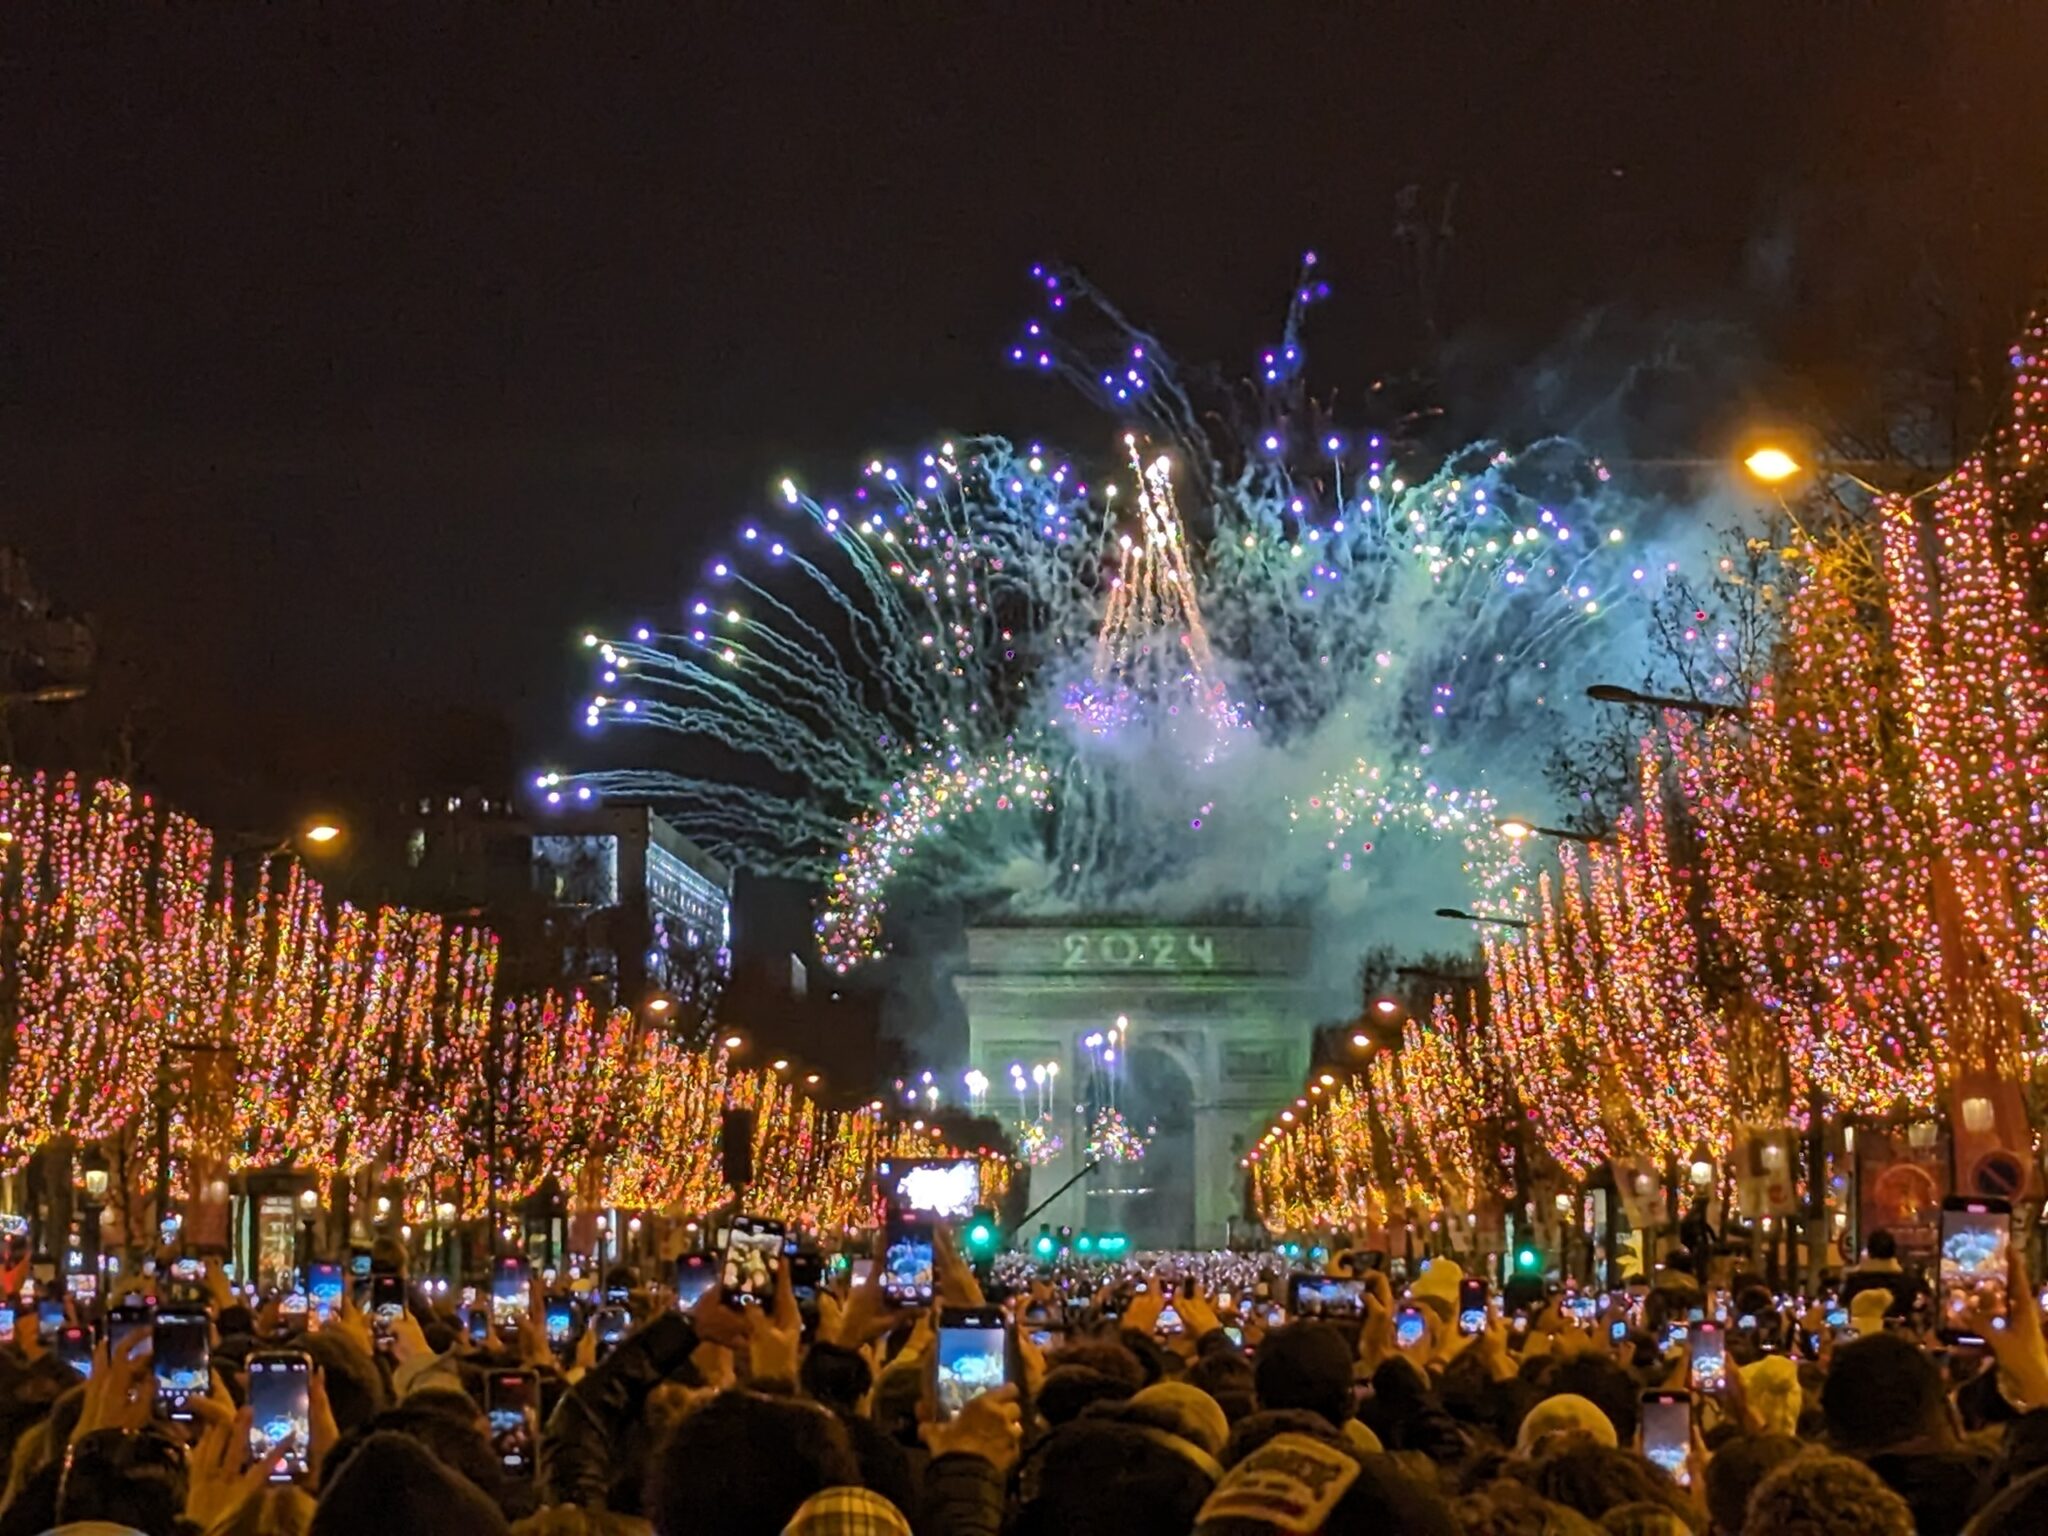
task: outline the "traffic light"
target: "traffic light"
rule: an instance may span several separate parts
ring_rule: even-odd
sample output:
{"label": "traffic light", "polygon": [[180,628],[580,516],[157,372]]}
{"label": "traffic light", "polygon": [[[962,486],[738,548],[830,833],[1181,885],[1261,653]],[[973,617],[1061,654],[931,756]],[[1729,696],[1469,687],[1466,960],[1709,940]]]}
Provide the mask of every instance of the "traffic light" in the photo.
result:
{"label": "traffic light", "polygon": [[1096,1240],[1096,1249],[1099,1255],[1106,1258],[1121,1258],[1128,1252],[1129,1242],[1127,1235],[1121,1232],[1108,1232],[1098,1236]]}
{"label": "traffic light", "polygon": [[1517,1248],[1514,1260],[1515,1269],[1518,1274],[1529,1275],[1538,1275],[1542,1273],[1543,1259],[1541,1254],[1534,1246],[1525,1244]]}
{"label": "traffic light", "polygon": [[1074,1248],[1077,1253],[1085,1256],[1093,1253],[1095,1249],[1095,1239],[1087,1230],[1083,1229],[1076,1236],[1074,1242]]}
{"label": "traffic light", "polygon": [[1057,1254],[1058,1246],[1049,1223],[1042,1223],[1032,1245],[1034,1255],[1040,1263],[1051,1263]]}
{"label": "traffic light", "polygon": [[992,1259],[999,1245],[1000,1235],[991,1210],[987,1207],[977,1207],[965,1229],[964,1240],[969,1258],[978,1263]]}

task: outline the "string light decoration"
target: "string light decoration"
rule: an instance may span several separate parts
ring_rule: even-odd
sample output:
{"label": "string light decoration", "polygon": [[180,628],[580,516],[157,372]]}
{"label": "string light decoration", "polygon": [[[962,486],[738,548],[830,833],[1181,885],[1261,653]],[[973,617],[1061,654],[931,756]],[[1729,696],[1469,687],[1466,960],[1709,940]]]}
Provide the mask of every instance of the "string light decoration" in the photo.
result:
{"label": "string light decoration", "polygon": [[2048,308],[2036,313],[2008,354],[2014,380],[2005,415],[1986,450],[1971,456],[1926,496],[1880,498],[1891,625],[1920,797],[1931,819],[1964,922],[1995,983],[2021,1001],[2037,1022],[2048,1007],[2048,821],[2040,798],[2048,772],[2048,525]]}
{"label": "string light decoration", "polygon": [[1432,1000],[1429,1023],[1408,1019],[1395,1049],[1375,1051],[1361,1075],[1342,1079],[1324,1073],[1246,1158],[1261,1219],[1273,1230],[1377,1227],[1396,1214],[1468,1213],[1505,1196],[1514,1182],[1509,1117],[1516,1110],[1504,1064],[1487,1027],[1469,1017],[1476,996],[1468,992],[1463,1015],[1451,993],[1437,993]]}

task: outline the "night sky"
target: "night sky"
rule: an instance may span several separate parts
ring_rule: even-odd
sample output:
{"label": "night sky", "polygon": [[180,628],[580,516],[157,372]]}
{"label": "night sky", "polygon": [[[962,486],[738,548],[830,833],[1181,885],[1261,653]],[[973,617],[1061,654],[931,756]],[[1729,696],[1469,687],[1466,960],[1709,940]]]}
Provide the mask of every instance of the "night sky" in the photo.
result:
{"label": "night sky", "polygon": [[815,485],[843,484],[857,458],[952,430],[1052,431],[1084,421],[1098,451],[1107,427],[999,362],[1027,306],[1030,262],[1070,260],[1186,356],[1243,361],[1274,337],[1298,254],[1314,245],[1338,296],[1310,338],[1317,371],[1350,392],[1414,357],[1414,290],[1389,231],[1398,188],[1459,189],[1439,314],[1475,379],[1549,354],[1599,315],[1628,314],[1631,335],[1726,322],[1741,367],[1837,375],[1873,335],[1910,336],[1962,372],[1998,341],[2048,267],[2048,12],[1997,4],[1784,6],[1447,4],[1339,7],[882,5],[638,9],[354,7],[10,8],[0,24],[6,270],[0,280],[0,539],[23,547],[59,596],[94,613],[155,707],[147,770],[203,814],[249,823],[307,795],[513,772],[572,750],[583,630],[674,613],[709,550],[791,470]]}

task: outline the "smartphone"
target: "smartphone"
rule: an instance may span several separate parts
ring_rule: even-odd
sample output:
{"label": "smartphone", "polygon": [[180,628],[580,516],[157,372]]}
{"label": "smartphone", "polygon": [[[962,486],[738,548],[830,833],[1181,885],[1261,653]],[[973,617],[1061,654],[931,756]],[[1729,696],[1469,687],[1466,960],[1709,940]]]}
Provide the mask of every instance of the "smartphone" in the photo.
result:
{"label": "smartphone", "polygon": [[1222,1330],[1233,1346],[1240,1349],[1244,1348],[1244,1337],[1242,1328],[1234,1324],[1224,1324]]}
{"label": "smartphone", "polygon": [[949,1421],[971,1398],[1004,1385],[1008,1379],[1008,1321],[1001,1308],[942,1308],[936,1348],[933,1352],[935,1374],[934,1403],[938,1418]]}
{"label": "smartphone", "polygon": [[479,1307],[471,1307],[465,1315],[466,1326],[469,1339],[472,1343],[481,1344],[489,1342],[491,1335],[490,1317],[487,1311]]}
{"label": "smartphone", "polygon": [[550,1347],[558,1351],[566,1351],[574,1339],[574,1308],[569,1296],[548,1296],[545,1305],[545,1322],[546,1340]]}
{"label": "smartphone", "polygon": [[530,1315],[531,1272],[529,1263],[523,1255],[507,1254],[495,1260],[492,1268],[490,1313],[494,1327],[509,1335]]}
{"label": "smartphone", "polygon": [[874,1269],[875,1261],[872,1257],[862,1257],[851,1260],[850,1267],[850,1282],[855,1288],[869,1283]]}
{"label": "smartphone", "polygon": [[157,1312],[153,1323],[152,1354],[158,1412],[173,1422],[191,1422],[195,1416],[190,1404],[193,1398],[205,1396],[210,1388],[210,1319],[202,1309],[182,1308]]}
{"label": "smartphone", "polygon": [[1673,1322],[1666,1325],[1662,1347],[1664,1352],[1687,1346],[1691,1330],[1689,1324]]}
{"label": "smartphone", "polygon": [[46,1344],[53,1344],[59,1332],[68,1322],[64,1300],[57,1296],[47,1296],[37,1302],[38,1331],[40,1340]]}
{"label": "smartphone", "polygon": [[1641,1394],[1639,1419],[1642,1454],[1673,1477],[1680,1487],[1691,1487],[1688,1463],[1691,1449],[1693,1408],[1690,1393],[1654,1390]]}
{"label": "smartphone", "polygon": [[1964,1324],[1964,1315],[1981,1309],[2002,1320],[2007,1315],[2010,1284],[2011,1204],[2003,1199],[1952,1196],[1944,1201],[1941,1215],[1938,1287],[1941,1337],[1952,1342],[1981,1343],[1981,1338]]}
{"label": "smartphone", "polygon": [[126,1302],[112,1308],[106,1316],[107,1336],[117,1353],[134,1333],[148,1330],[152,1324],[153,1308],[145,1302]]}
{"label": "smartphone", "polygon": [[808,1323],[814,1323],[818,1314],[818,1293],[822,1279],[823,1265],[822,1256],[815,1252],[801,1251],[785,1255],[786,1277],[793,1291],[801,1317]]}
{"label": "smartphone", "polygon": [[732,1307],[760,1306],[767,1310],[773,1307],[783,1259],[785,1223],[765,1217],[742,1215],[732,1219],[720,1281],[723,1302]]}
{"label": "smartphone", "polygon": [[1155,1325],[1155,1332],[1160,1335],[1177,1335],[1185,1331],[1185,1324],[1170,1300],[1163,1307]]}
{"label": "smartphone", "polygon": [[315,1261],[308,1266],[307,1293],[313,1315],[318,1325],[324,1326],[340,1313],[342,1301],[343,1273],[341,1264],[331,1261]]}
{"label": "smartphone", "polygon": [[1845,1306],[1832,1306],[1824,1314],[1824,1323],[1828,1329],[1838,1331],[1849,1326],[1850,1313]]}
{"label": "smartphone", "polygon": [[250,1356],[247,1374],[247,1402],[251,1413],[250,1460],[269,1463],[268,1481],[277,1483],[305,1481],[310,1472],[310,1358],[298,1351],[263,1351]]}
{"label": "smartphone", "polygon": [[1475,1336],[1485,1332],[1490,1298],[1490,1285],[1484,1278],[1467,1278],[1460,1281],[1459,1296],[1458,1330],[1461,1335]]}
{"label": "smartphone", "polygon": [[1293,1273],[1288,1278],[1288,1310],[1297,1317],[1328,1318],[1347,1318],[1362,1315],[1365,1282],[1361,1279],[1336,1277],[1306,1273]]}
{"label": "smartphone", "polygon": [[11,1343],[15,1340],[16,1326],[16,1313],[12,1304],[0,1300],[0,1343]]}
{"label": "smartphone", "polygon": [[398,1274],[375,1274],[370,1279],[370,1308],[377,1349],[387,1351],[392,1348],[391,1339],[398,1319],[405,1309],[405,1282]]}
{"label": "smartphone", "polygon": [[878,1185],[885,1191],[890,1208],[951,1221],[967,1221],[981,1203],[980,1167],[976,1159],[932,1159],[917,1161],[883,1161],[876,1164]]}
{"label": "smartphone", "polygon": [[1627,1318],[1617,1318],[1610,1324],[1610,1338],[1611,1342],[1619,1343],[1628,1336],[1629,1324]]}
{"label": "smartphone", "polygon": [[1566,1297],[1564,1306],[1565,1314],[1583,1325],[1595,1321],[1599,1311],[1599,1298],[1589,1295]]}
{"label": "smartphone", "polygon": [[78,1305],[81,1314],[89,1315],[98,1295],[98,1276],[90,1272],[78,1272],[68,1275],[66,1282],[66,1291]]}
{"label": "smartphone", "polygon": [[533,1371],[494,1371],[486,1377],[486,1410],[492,1446],[508,1476],[527,1477],[533,1474],[538,1438],[539,1379]]}
{"label": "smartphone", "polygon": [[898,1306],[928,1305],[934,1296],[934,1226],[930,1219],[906,1212],[891,1211],[885,1225],[885,1249],[881,1284],[885,1298]]}
{"label": "smartphone", "polygon": [[351,1253],[349,1264],[349,1271],[352,1278],[363,1279],[371,1276],[373,1267],[372,1254],[367,1250],[358,1250]]}
{"label": "smartphone", "polygon": [[172,1261],[170,1271],[172,1279],[181,1283],[196,1284],[202,1280],[204,1271],[203,1261],[195,1257],[183,1256]]}
{"label": "smartphone", "polygon": [[1413,1303],[1404,1303],[1396,1309],[1394,1326],[1396,1347],[1405,1349],[1414,1347],[1422,1342],[1426,1335],[1426,1315],[1421,1305]]}
{"label": "smartphone", "polygon": [[622,1305],[606,1305],[593,1315],[591,1326],[596,1336],[596,1352],[600,1360],[608,1355],[630,1332],[632,1320],[629,1309]]}
{"label": "smartphone", "polygon": [[709,1254],[693,1253],[680,1256],[676,1264],[674,1287],[679,1308],[687,1309],[695,1305],[718,1279],[718,1268]]}
{"label": "smartphone", "polygon": [[85,1326],[69,1325],[58,1329],[54,1349],[57,1359],[77,1370],[81,1376],[91,1377],[94,1341],[91,1330]]}
{"label": "smartphone", "polygon": [[1706,1394],[1718,1392],[1725,1386],[1727,1362],[1724,1329],[1720,1323],[1703,1321],[1692,1328],[1689,1342],[1692,1386],[1695,1392]]}

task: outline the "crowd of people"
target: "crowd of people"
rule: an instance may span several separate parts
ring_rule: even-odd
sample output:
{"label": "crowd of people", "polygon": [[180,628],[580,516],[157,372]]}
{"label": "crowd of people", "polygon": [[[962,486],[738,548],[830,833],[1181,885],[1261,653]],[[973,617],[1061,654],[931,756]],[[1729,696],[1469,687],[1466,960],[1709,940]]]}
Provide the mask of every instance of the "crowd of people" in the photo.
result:
{"label": "crowd of people", "polygon": [[[893,1306],[878,1284],[829,1283],[804,1307],[790,1284],[765,1288],[763,1305],[734,1305],[717,1285],[689,1303],[627,1271],[608,1276],[634,1319],[620,1339],[549,1339],[537,1305],[504,1329],[481,1328],[422,1285],[382,1324],[347,1296],[330,1316],[248,1304],[212,1269],[203,1283],[211,1338],[206,1383],[179,1420],[165,1416],[148,1328],[104,1330],[81,1372],[51,1349],[29,1308],[0,1359],[1,1536],[101,1532],[441,1536],[649,1531],[667,1536],[1230,1536],[1312,1532],[1434,1536],[2000,1536],[2048,1530],[2048,1343],[2017,1260],[2009,1310],[1934,1329],[1915,1278],[1882,1254],[1807,1313],[1738,1275],[1723,1296],[1676,1272],[1592,1299],[1559,1290],[1476,1312],[1455,1262],[1437,1259],[1399,1294],[1383,1272],[1360,1275],[1356,1318],[1288,1316],[1284,1296],[1228,1294],[1202,1268],[1098,1285],[1035,1269],[996,1299],[948,1244],[939,1245],[934,1308]],[[283,1346],[310,1361],[303,1454],[272,1459],[250,1412],[250,1362]],[[1000,1310],[1005,1382],[942,1412],[940,1318]],[[1673,1330],[1725,1311],[1728,1367],[1702,1383]],[[508,1376],[539,1387],[508,1435],[493,1383]],[[1678,1423],[1678,1455],[1652,1442]],[[1942,1344],[1943,1332],[1981,1336],[1983,1345]]]}

